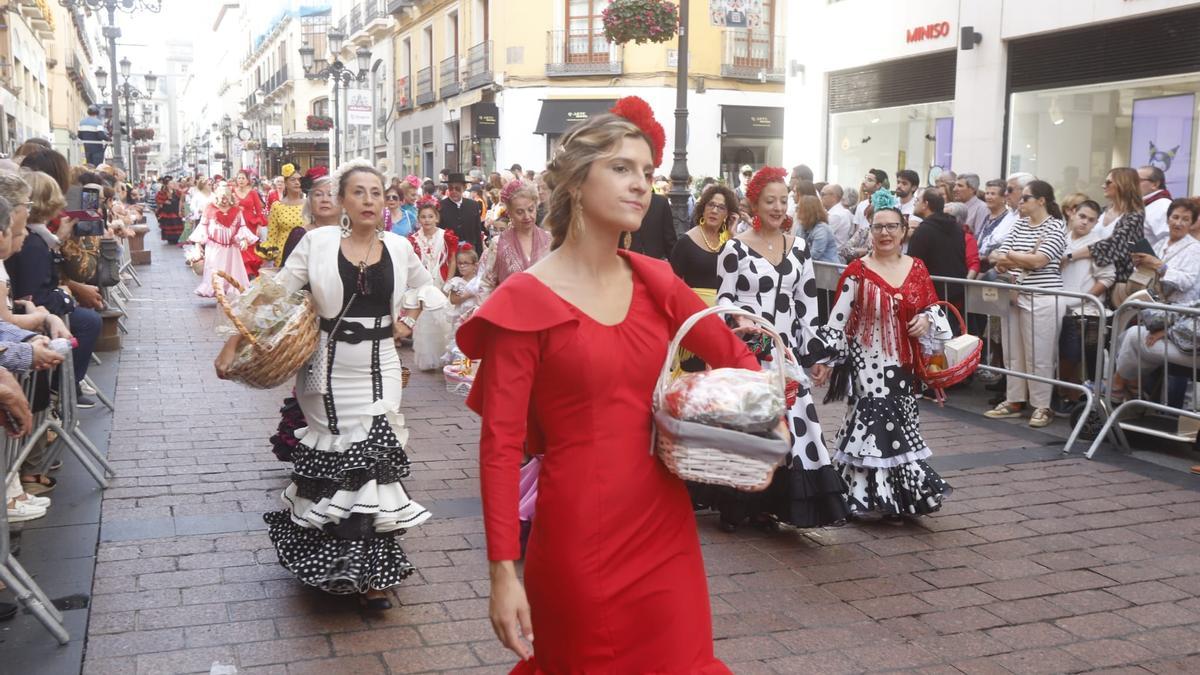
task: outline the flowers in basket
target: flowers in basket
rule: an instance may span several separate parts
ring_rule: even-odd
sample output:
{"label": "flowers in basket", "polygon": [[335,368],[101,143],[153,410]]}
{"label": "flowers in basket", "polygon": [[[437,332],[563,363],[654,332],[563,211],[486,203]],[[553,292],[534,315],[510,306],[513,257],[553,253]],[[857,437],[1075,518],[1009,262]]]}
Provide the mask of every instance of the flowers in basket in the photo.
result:
{"label": "flowers in basket", "polygon": [[630,42],[641,44],[646,42],[663,43],[673,39],[677,33],[678,21],[678,5],[666,0],[613,0],[609,6],[601,12],[605,38],[612,43],[623,44]]}
{"label": "flowers in basket", "polygon": [[293,292],[266,276],[259,277],[243,292],[232,300],[227,298],[222,280],[241,290],[235,279],[220,270],[214,276],[214,286],[219,304],[230,322],[217,328],[219,333],[228,336],[236,334],[243,338],[229,371],[229,378],[256,388],[273,388],[290,378],[312,357],[318,342],[318,323],[311,295],[303,289]]}
{"label": "flowers in basket", "polygon": [[479,362],[466,357],[462,357],[445,366],[443,370],[447,391],[465,396],[469,393],[478,369]]}

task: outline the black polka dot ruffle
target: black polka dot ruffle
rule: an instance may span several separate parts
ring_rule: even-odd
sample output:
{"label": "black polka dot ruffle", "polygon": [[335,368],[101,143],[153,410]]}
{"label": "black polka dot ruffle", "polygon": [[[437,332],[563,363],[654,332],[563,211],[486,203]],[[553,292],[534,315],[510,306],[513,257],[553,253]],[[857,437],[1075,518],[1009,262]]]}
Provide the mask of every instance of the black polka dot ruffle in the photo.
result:
{"label": "black polka dot ruffle", "polygon": [[[338,538],[322,530],[301,527],[293,523],[287,511],[276,511],[263,515],[269,526],[269,536],[276,549],[281,564],[304,583],[333,594],[354,594],[396,586],[413,573],[414,569],[396,538],[392,536],[357,539]],[[403,532],[390,533],[397,536]]]}

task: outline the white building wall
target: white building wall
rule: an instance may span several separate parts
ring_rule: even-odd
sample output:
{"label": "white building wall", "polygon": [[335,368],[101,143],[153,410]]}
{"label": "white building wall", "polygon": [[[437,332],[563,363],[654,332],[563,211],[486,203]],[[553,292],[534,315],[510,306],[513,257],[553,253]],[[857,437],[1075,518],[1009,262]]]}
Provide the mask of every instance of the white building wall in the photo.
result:
{"label": "white building wall", "polygon": [[[999,174],[1003,167],[1007,64],[1007,40],[1183,8],[1196,3],[1185,0],[1088,0],[1053,2],[1043,0],[916,0],[900,3],[885,3],[874,0],[792,0],[788,17],[788,62],[784,157],[787,167],[804,162],[812,166],[818,180],[823,179],[827,162],[838,149],[828,147],[828,73],[954,48],[957,53],[953,169],[975,171],[982,176]],[[950,25],[945,36],[908,43],[908,30],[944,21]],[[968,25],[982,35],[982,42],[969,52],[959,49],[960,28]]]}

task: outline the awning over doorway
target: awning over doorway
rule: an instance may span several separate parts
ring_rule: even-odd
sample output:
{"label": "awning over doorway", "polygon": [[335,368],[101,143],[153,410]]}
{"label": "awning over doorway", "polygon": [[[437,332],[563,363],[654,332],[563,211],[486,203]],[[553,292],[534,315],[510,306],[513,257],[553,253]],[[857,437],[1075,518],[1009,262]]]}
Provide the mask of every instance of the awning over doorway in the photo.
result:
{"label": "awning over doorway", "polygon": [[564,133],[574,124],[585,121],[594,115],[606,112],[616,104],[615,99],[572,99],[566,100],[554,99],[552,100],[543,100],[541,111],[535,131],[536,134],[559,135]]}
{"label": "awning over doorway", "polygon": [[723,135],[728,136],[764,138],[783,138],[783,108],[774,107],[722,106],[723,128]]}

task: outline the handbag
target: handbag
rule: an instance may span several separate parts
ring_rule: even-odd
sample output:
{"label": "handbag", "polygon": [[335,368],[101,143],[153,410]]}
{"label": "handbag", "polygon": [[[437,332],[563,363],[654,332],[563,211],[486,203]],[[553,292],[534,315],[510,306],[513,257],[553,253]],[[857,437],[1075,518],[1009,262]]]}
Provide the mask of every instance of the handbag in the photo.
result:
{"label": "handbag", "polygon": [[63,258],[63,271],[70,281],[85,284],[95,284],[98,266],[100,236],[75,236],[66,238],[61,244],[59,248]]}
{"label": "handbag", "polygon": [[319,330],[318,344],[312,356],[303,368],[302,389],[305,393],[325,395],[329,393],[329,381],[328,377],[329,359],[332,346],[331,337],[338,329],[343,318],[357,296],[355,292],[339,314],[332,329],[328,334]]}
{"label": "handbag", "polygon": [[99,242],[99,253],[97,257],[96,285],[100,287],[110,287],[118,285],[121,281],[120,274],[120,245],[116,239],[111,238],[101,238]]}

